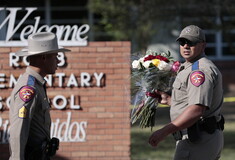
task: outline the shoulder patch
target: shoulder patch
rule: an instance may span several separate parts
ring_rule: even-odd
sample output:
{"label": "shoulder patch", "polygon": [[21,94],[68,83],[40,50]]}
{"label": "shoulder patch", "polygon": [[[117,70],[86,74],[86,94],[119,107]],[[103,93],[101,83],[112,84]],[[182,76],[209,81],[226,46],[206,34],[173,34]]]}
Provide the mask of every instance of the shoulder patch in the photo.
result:
{"label": "shoulder patch", "polygon": [[193,85],[197,87],[203,84],[205,80],[205,74],[201,71],[197,71],[193,72],[190,76],[190,80]]}
{"label": "shoulder patch", "polygon": [[25,86],[21,88],[19,92],[19,95],[21,99],[25,102],[27,102],[31,100],[34,96],[35,95],[35,91],[33,87],[29,86]]}
{"label": "shoulder patch", "polygon": [[21,118],[26,118],[27,112],[27,110],[25,106],[24,106],[20,108],[19,111],[18,117]]}

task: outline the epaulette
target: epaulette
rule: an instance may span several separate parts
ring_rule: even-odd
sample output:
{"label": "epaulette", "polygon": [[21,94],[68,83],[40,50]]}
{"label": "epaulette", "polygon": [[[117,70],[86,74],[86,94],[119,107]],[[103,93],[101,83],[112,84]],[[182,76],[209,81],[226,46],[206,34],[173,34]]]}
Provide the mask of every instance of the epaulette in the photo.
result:
{"label": "epaulette", "polygon": [[28,102],[29,101],[34,97],[35,93],[35,89],[32,87],[35,85],[35,81],[36,81],[35,77],[34,77],[30,75],[29,75],[27,83],[28,84],[24,86],[20,89],[19,94],[20,98],[25,102]]}
{"label": "epaulette", "polygon": [[205,74],[201,71],[199,69],[199,61],[197,61],[193,63],[192,68],[192,72],[190,76],[190,80],[193,85],[197,87],[198,87],[204,83],[205,79]]}
{"label": "epaulette", "polygon": [[34,77],[31,75],[29,75],[27,83],[28,86],[34,86],[35,85],[35,81],[36,81],[35,77]]}
{"label": "epaulette", "polygon": [[197,61],[193,63],[192,67],[192,71],[197,70],[199,70],[199,61]]}

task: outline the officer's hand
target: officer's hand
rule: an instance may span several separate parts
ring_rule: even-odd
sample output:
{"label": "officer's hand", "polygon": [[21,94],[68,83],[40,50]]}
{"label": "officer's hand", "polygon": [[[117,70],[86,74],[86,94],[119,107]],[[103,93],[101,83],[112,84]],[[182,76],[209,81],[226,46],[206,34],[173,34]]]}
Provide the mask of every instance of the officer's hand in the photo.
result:
{"label": "officer's hand", "polygon": [[150,136],[149,140],[149,144],[154,147],[156,147],[160,141],[162,141],[166,136],[166,134],[162,131],[164,130],[160,129],[156,131]]}
{"label": "officer's hand", "polygon": [[158,100],[159,103],[167,105],[171,105],[171,96],[164,92],[163,92],[156,90],[155,89],[155,93],[159,95],[160,95],[161,98]]}

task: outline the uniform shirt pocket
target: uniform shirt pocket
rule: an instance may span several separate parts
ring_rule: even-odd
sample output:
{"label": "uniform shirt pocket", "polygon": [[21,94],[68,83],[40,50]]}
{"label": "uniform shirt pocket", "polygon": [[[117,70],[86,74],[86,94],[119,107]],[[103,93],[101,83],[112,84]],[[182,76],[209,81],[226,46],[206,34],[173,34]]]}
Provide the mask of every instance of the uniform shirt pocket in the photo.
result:
{"label": "uniform shirt pocket", "polygon": [[50,125],[51,121],[50,115],[49,111],[50,113],[50,105],[47,99],[45,97],[42,104],[42,106],[44,114],[44,123],[46,126]]}
{"label": "uniform shirt pocket", "polygon": [[181,82],[177,81],[176,80],[173,84],[173,88],[174,88],[179,90],[181,87]]}
{"label": "uniform shirt pocket", "polygon": [[183,83],[182,83],[178,80],[176,80],[173,84],[173,89],[172,96],[175,101],[181,101],[187,97],[187,95],[184,85],[183,87]]}

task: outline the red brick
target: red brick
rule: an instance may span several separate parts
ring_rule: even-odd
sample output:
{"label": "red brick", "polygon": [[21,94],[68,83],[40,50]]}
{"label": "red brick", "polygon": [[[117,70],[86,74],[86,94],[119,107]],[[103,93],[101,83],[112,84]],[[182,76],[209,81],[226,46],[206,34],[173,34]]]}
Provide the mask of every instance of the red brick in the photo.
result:
{"label": "red brick", "polygon": [[73,151],[71,154],[72,157],[87,157],[89,154],[89,152],[79,151]]}
{"label": "red brick", "polygon": [[115,42],[106,42],[106,46],[119,46],[117,47],[123,46],[123,42],[118,41],[120,42],[117,41]]}
{"label": "red brick", "polygon": [[90,107],[88,111],[91,112],[96,112],[94,113],[100,112],[104,112],[105,110],[105,108],[103,107]]}
{"label": "red brick", "polygon": [[114,50],[114,48],[112,47],[99,47],[101,48],[97,48],[97,52],[113,52]]}
{"label": "red brick", "polygon": [[80,52],[97,52],[97,48],[95,47],[81,47],[80,50]]}
{"label": "red brick", "polygon": [[105,152],[101,152],[95,151],[93,152],[89,152],[89,154],[88,155],[92,157],[94,157],[105,156]]}
{"label": "red brick", "polygon": [[10,52],[16,52],[24,48],[25,47],[13,47],[9,49],[12,51]]}
{"label": "red brick", "polygon": [[4,52],[10,52],[10,48],[8,47],[0,47],[0,51],[1,53]]}
{"label": "red brick", "polygon": [[123,41],[122,44],[123,42],[123,47],[130,47],[131,49],[131,43],[128,41]]}
{"label": "red brick", "polygon": [[97,113],[97,118],[113,118],[114,117],[114,113],[104,113],[100,112],[102,113]]}
{"label": "red brick", "polygon": [[121,47],[119,48],[114,48],[114,52],[123,52],[126,53],[124,52],[130,53],[131,51],[129,47]]}

